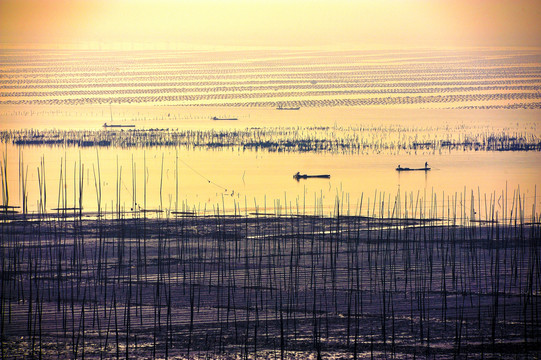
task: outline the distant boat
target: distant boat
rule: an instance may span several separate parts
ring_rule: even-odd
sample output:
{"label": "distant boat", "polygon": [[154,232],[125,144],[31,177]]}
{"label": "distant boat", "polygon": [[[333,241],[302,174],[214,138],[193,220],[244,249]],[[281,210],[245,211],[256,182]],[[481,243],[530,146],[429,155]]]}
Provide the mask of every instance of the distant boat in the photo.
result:
{"label": "distant boat", "polygon": [[238,120],[238,118],[219,118],[215,116],[216,117],[212,117],[211,119],[216,121],[223,120],[230,120],[230,121],[234,120]]}
{"label": "distant boat", "polygon": [[323,175],[313,175],[301,174],[298,172],[292,176],[297,180],[301,179],[316,178],[330,178],[330,175],[327,174]]}
{"label": "distant boat", "polygon": [[110,124],[104,123],[103,126],[105,128],[135,128],[135,125],[124,125]]}
{"label": "distant boat", "polygon": [[[124,127],[129,128],[133,128],[136,126],[134,125],[127,125],[107,124],[106,121],[103,125],[104,128],[122,128]],[[110,110],[111,122],[113,121],[112,112],[112,107],[110,103]]]}
{"label": "distant boat", "polygon": [[396,171],[429,171],[432,169],[428,167],[422,168],[403,168],[399,166],[399,167],[396,168]]}
{"label": "distant boat", "polygon": [[284,106],[280,104],[276,109],[277,110],[298,110],[301,108],[299,107],[282,107]]}

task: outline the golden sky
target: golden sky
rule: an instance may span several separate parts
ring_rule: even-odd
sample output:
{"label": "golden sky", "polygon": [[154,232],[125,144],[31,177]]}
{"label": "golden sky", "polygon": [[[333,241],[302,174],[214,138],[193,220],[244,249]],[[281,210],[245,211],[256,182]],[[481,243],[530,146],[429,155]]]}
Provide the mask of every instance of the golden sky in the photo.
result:
{"label": "golden sky", "polygon": [[308,47],[350,47],[354,48],[395,47],[511,46],[541,46],[541,32],[539,24],[541,17],[541,1],[537,0],[277,0],[48,0],[0,0],[0,41],[4,47],[37,46],[72,44],[83,46],[110,46],[114,44],[147,45],[153,47],[187,46]]}

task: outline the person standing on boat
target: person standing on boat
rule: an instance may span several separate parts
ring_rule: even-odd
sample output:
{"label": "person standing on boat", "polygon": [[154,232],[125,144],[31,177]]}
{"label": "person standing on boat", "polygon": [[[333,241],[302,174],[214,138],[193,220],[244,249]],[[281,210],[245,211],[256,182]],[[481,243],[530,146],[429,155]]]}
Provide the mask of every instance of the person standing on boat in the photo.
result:
{"label": "person standing on boat", "polygon": [[425,169],[429,168],[428,167],[428,163],[426,161],[425,163]]}

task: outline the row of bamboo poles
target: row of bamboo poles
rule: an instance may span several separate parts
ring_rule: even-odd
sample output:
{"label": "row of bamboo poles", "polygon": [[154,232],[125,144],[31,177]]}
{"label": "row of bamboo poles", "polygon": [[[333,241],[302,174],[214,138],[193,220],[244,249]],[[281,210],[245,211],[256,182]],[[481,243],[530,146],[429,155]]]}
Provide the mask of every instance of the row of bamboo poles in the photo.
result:
{"label": "row of bamboo poles", "polygon": [[273,151],[352,153],[361,153],[377,151],[400,151],[405,152],[419,150],[446,151],[459,150],[494,151],[524,151],[541,150],[541,139],[537,135],[530,133],[498,131],[484,129],[466,134],[455,132],[451,135],[444,129],[422,129],[403,127],[386,127],[382,126],[372,127],[345,127],[335,126],[333,127],[279,127],[208,130],[153,129],[141,130],[137,129],[119,130],[37,130],[33,129],[0,131],[0,140],[5,143],[11,143],[22,146],[35,146],[120,147],[124,148],[135,147],[151,147],[158,146],[198,148],[236,148]]}

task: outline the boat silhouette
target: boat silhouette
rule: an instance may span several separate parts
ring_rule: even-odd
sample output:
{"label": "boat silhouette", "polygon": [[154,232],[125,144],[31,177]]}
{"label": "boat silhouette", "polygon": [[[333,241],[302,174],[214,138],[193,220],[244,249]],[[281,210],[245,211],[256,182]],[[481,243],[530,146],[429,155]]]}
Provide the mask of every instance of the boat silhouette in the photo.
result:
{"label": "boat silhouette", "polygon": [[320,175],[316,175],[300,174],[300,172],[298,172],[292,176],[298,181],[299,179],[318,178],[330,178],[330,175],[326,174]]}
{"label": "boat silhouette", "polygon": [[425,163],[425,167],[421,168],[412,168],[406,167],[404,168],[399,165],[398,166],[396,169],[396,171],[400,171],[398,172],[405,171],[430,171],[431,169],[432,168],[428,167],[428,163]]}
{"label": "boat silhouette", "polygon": [[217,121],[220,120],[238,120],[238,118],[219,118],[215,116],[210,119]]}
{"label": "boat silhouette", "polygon": [[[127,124],[129,125],[113,124],[107,124],[107,122],[105,122],[102,127],[105,128],[125,128],[123,127],[130,128],[134,128],[135,126],[136,125]],[[113,120],[112,111],[112,107],[110,103],[110,111],[111,123]]]}
{"label": "boat silhouette", "polygon": [[103,126],[105,128],[135,128],[135,125],[126,125],[114,124],[110,124],[104,123]]}

